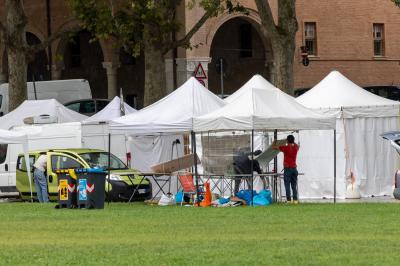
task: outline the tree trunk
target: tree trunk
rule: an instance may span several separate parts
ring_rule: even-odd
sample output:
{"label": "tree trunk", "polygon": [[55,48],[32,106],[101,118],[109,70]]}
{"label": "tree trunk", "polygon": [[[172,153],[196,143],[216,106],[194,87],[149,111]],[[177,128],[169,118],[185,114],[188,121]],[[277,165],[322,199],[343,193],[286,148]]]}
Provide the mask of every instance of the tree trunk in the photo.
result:
{"label": "tree trunk", "polygon": [[144,106],[150,105],[165,96],[166,88],[166,80],[164,56],[161,50],[153,45],[149,44],[144,47],[145,67]]}
{"label": "tree trunk", "polygon": [[274,60],[272,69],[271,70],[271,78],[274,85],[292,96],[295,93],[293,88],[294,84],[294,76],[293,67],[295,48],[295,39],[289,36],[287,37],[281,37],[281,39],[276,39],[273,41],[271,41],[272,45],[273,55]]}
{"label": "tree trunk", "polygon": [[27,21],[26,17],[24,13],[22,0],[6,0],[7,18],[7,25],[8,45],[7,50],[9,74],[9,111],[13,110],[21,104],[27,97],[27,61],[25,53],[27,46],[25,28]]}

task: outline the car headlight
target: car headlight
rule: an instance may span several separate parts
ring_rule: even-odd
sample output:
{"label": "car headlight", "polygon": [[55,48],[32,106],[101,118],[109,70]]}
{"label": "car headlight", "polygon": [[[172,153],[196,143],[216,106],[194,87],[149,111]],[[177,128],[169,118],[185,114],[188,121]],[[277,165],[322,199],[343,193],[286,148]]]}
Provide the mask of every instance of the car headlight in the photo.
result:
{"label": "car headlight", "polygon": [[[110,180],[117,181],[121,181],[123,180],[120,175],[114,174],[110,174]],[[108,174],[106,178],[108,181]]]}

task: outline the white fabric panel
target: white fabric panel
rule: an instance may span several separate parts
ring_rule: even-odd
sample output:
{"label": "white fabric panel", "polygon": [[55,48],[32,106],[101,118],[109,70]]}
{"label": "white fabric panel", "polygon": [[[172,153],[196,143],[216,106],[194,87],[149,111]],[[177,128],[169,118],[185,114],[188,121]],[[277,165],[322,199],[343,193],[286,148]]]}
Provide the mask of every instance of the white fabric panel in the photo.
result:
{"label": "white fabric panel", "polygon": [[9,129],[14,126],[24,125],[23,119],[28,117],[44,115],[44,114],[57,117],[57,123],[75,122],[79,122],[87,118],[87,116],[78,113],[74,111],[67,108],[54,99],[48,100],[26,100],[16,109],[0,118],[0,129]]}
{"label": "white fabric panel", "polygon": [[[89,124],[103,122],[107,122],[113,119],[121,117],[121,112],[120,108],[121,100],[118,96],[115,96],[113,100],[99,112],[88,118],[82,121],[83,124]],[[133,113],[138,111],[134,109],[124,102],[125,115],[126,115]]]}
{"label": "white fabric panel", "polygon": [[396,163],[398,156],[395,150],[391,147],[390,142],[380,137],[380,134],[390,131],[398,130],[398,117],[389,117],[387,118],[368,118],[346,119],[345,124],[347,136],[347,144],[349,152],[349,171],[353,172],[356,179],[356,184],[359,189],[361,196],[376,196],[391,195],[393,191],[393,178],[396,168]]}
{"label": "white fabric panel", "polygon": [[194,119],[194,131],[199,132],[225,130],[267,130],[265,129],[273,130],[277,129],[281,130],[304,129],[334,129],[336,119],[322,115],[303,106],[297,103],[295,99],[278,89],[273,90],[271,89],[249,88],[238,97],[220,109]]}
{"label": "white fabric panel", "polygon": [[130,135],[147,135],[161,133],[187,132],[193,130],[193,117],[205,114],[220,108],[225,104],[224,101],[204,87],[193,77],[176,90],[155,103],[135,113],[115,119],[110,122],[110,127],[112,132],[125,132]]}
{"label": "white fabric panel", "polygon": [[[304,173],[304,175],[299,175],[298,180],[299,198],[334,198],[334,143],[333,130],[314,130],[310,131],[301,131],[297,139],[301,141],[297,159],[297,164],[299,173]],[[338,120],[336,128],[336,188],[336,194],[337,198],[345,198],[346,186],[346,165],[344,145],[344,133],[342,123]],[[280,164],[282,164],[282,158]]]}
{"label": "white fabric panel", "polygon": [[[164,162],[183,156],[183,137],[180,135],[165,135],[163,136],[130,136],[128,142],[128,149],[131,153],[132,158],[131,161],[131,167],[139,170],[142,172],[153,172],[150,167],[156,164]],[[176,194],[177,190],[177,180],[176,176],[171,178],[170,192]],[[150,179],[152,183],[153,195],[157,192],[158,188],[151,177]],[[180,139],[180,144],[172,146],[173,140]],[[164,186],[164,190],[168,192],[168,184]],[[163,181],[159,184],[162,185]],[[166,178],[165,176],[160,178]]]}

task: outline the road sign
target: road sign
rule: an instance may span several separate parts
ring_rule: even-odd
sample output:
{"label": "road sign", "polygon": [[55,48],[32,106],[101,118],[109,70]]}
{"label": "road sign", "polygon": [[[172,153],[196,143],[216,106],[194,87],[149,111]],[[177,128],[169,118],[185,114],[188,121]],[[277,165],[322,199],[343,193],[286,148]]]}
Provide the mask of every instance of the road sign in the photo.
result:
{"label": "road sign", "polygon": [[196,78],[199,82],[200,83],[205,87],[206,86],[204,81],[205,80]]}
{"label": "road sign", "polygon": [[203,79],[207,79],[207,77],[205,72],[203,68],[201,63],[199,63],[196,68],[194,72],[194,77],[199,80]]}

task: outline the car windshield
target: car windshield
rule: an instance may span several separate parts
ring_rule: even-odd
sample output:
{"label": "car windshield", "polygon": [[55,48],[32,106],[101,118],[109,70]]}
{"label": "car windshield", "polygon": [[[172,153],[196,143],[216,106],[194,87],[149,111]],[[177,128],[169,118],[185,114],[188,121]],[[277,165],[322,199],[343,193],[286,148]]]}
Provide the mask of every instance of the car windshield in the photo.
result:
{"label": "car windshield", "polygon": [[[92,153],[88,153],[80,154],[80,155],[89,165],[91,168],[98,167],[108,169],[108,153],[106,152],[90,152]],[[111,153],[110,160],[110,170],[113,170],[128,169],[128,168],[119,158],[112,154]]]}

